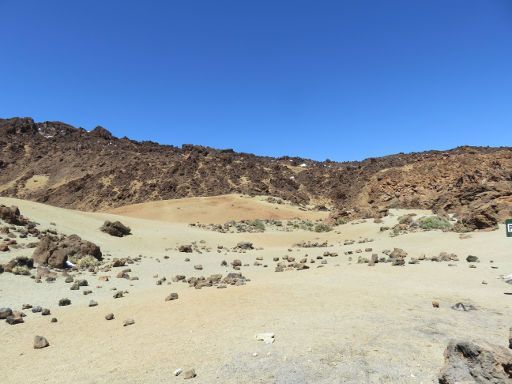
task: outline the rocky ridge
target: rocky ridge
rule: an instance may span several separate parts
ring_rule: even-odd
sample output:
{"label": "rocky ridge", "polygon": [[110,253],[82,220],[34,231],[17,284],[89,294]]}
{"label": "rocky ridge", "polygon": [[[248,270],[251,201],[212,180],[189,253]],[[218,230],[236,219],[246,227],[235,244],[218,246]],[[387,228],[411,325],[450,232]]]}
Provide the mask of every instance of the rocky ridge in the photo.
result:
{"label": "rocky ridge", "polygon": [[356,162],[322,162],[290,157],[270,158],[194,145],[172,146],[115,137],[102,126],[89,131],[59,122],[35,122],[29,118],[0,119],[0,191],[2,195],[32,200],[63,207],[85,210],[97,210],[154,200],[239,193],[250,195],[265,195],[287,200],[297,204],[313,204],[332,208],[331,221],[337,222],[349,219],[385,216],[387,208],[414,208],[431,209],[441,215],[452,213],[458,216],[462,230],[473,230],[493,228],[501,221],[512,214],[512,148],[460,147],[452,150],[393,155]]}

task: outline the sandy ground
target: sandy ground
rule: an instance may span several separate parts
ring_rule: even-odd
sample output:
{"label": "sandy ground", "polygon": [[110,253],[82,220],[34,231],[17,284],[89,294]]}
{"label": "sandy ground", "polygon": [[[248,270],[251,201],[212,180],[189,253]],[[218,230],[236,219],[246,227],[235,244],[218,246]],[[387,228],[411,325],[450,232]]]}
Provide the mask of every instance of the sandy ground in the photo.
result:
{"label": "sandy ground", "polygon": [[[0,275],[0,305],[20,309],[23,302],[50,308],[53,316],[46,317],[26,311],[25,323],[13,326],[0,322],[2,382],[46,383],[170,383],[183,381],[183,376],[173,377],[174,370],[195,368],[197,375],[193,383],[433,383],[442,364],[444,348],[450,338],[481,340],[506,346],[509,328],[512,324],[512,296],[503,294],[512,290],[499,276],[512,273],[511,239],[504,236],[504,230],[472,234],[472,238],[461,240],[456,233],[429,232],[413,233],[393,238],[379,231],[380,224],[369,222],[339,226],[335,231],[321,234],[303,231],[250,234],[221,234],[187,226],[182,217],[173,222],[166,213],[149,220],[158,209],[154,202],[145,214],[140,206],[135,217],[121,217],[106,213],[84,213],[1,197],[0,204],[18,204],[23,214],[40,223],[41,228],[54,228],[63,233],[75,233],[100,245],[103,252],[116,257],[144,255],[141,262],[130,266],[138,281],[115,278],[116,270],[106,274],[114,277],[108,282],[100,282],[96,276],[83,272],[94,294],[84,296],[81,291],[71,291],[61,277],[54,283],[35,284],[31,278],[4,273]],[[374,253],[400,246],[412,256],[435,255],[442,251],[459,254],[460,261],[451,267],[445,262],[424,262],[399,268],[384,263],[372,267],[350,261],[343,251],[371,247]],[[231,268],[219,266],[221,261],[236,258],[251,264],[240,271],[250,280],[246,286],[194,289],[183,283],[157,286],[153,274],[169,278],[175,275],[197,276],[231,272]],[[320,269],[315,262],[309,270],[274,273],[273,256],[319,256],[326,250],[340,253]],[[133,235],[116,239],[97,230],[105,219],[119,219],[132,228]],[[211,252],[183,254],[169,248],[201,240],[213,248]],[[231,247],[244,239],[263,249],[244,253],[216,252],[217,245]],[[288,248],[302,240],[329,240],[330,248]],[[204,199],[188,200],[182,203],[172,202],[176,206],[187,206],[202,216]],[[33,350],[34,335],[44,335],[52,345],[42,350]],[[275,343],[267,345],[255,340],[255,333],[275,332]],[[450,305],[461,301],[476,305],[477,311],[457,312]],[[31,255],[28,249],[0,254],[0,264],[17,255]],[[374,238],[372,243],[343,245],[344,239]],[[124,299],[112,299],[113,287],[130,290]],[[481,258],[475,270],[464,260],[469,253]],[[72,306],[58,308],[57,301],[64,297],[72,299]],[[238,218],[239,210],[230,215],[226,201],[222,218]],[[169,292],[178,292],[179,300],[163,302]],[[256,219],[261,202],[244,197],[249,206],[253,200]],[[122,320],[133,317],[135,325],[123,328]],[[261,255],[268,268],[252,264]],[[116,320],[105,321],[104,314],[115,313]],[[87,307],[90,298],[99,302],[98,307]],[[396,215],[385,219],[384,225],[396,222]],[[194,271],[193,264],[203,264],[204,271]],[[435,310],[430,303],[437,299],[442,306]],[[55,315],[59,323],[48,322]]]}

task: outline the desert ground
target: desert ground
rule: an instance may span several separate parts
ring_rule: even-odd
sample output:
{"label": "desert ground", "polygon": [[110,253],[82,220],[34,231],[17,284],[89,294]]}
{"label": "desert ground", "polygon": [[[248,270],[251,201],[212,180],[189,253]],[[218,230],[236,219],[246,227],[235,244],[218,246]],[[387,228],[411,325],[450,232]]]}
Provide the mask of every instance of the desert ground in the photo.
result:
{"label": "desert ground", "polygon": [[[494,231],[472,233],[466,239],[455,232],[419,231],[393,237],[379,227],[395,225],[398,217],[411,211],[395,210],[379,224],[370,219],[336,226],[333,231],[320,233],[300,229],[288,232],[269,229],[262,233],[221,233],[188,225],[197,222],[205,224],[245,219],[323,219],[328,213],[300,209],[296,206],[271,204],[257,197],[230,195],[212,198],[193,198],[140,204],[94,213],[70,210],[12,198],[0,198],[0,204],[18,206],[23,215],[38,223],[40,228],[52,228],[63,234],[76,234],[100,246],[106,261],[118,258],[141,256],[140,260],[127,266],[138,280],[115,277],[124,267],[112,268],[110,272],[73,272],[73,276],[88,280],[91,294],[85,296],[82,290],[70,290],[63,277],[37,284],[28,276],[0,273],[0,306],[20,310],[24,303],[51,309],[51,317],[25,310],[24,323],[13,325],[0,322],[0,354],[2,383],[163,383],[184,382],[184,375],[174,376],[176,369],[195,370],[197,376],[185,382],[207,383],[435,383],[444,361],[443,353],[449,340],[459,338],[507,346],[512,317],[512,289],[501,277],[512,273],[512,238],[506,238],[503,226]],[[400,248],[408,253],[407,258],[437,255],[441,252],[455,253],[460,261],[427,261],[399,266],[380,262],[373,266],[357,262],[358,257]],[[195,289],[186,283],[171,281],[176,274],[195,277],[240,272],[249,280],[244,285]],[[98,230],[105,220],[119,220],[131,228],[132,235],[120,238],[113,237]],[[276,271],[274,258],[288,256],[301,259],[307,256],[309,269]],[[33,249],[22,248],[0,253],[0,263],[5,263],[16,256],[30,256]],[[34,335],[44,336],[51,344],[47,348],[33,349]],[[328,242],[326,247],[308,248],[293,246],[303,241]],[[232,249],[241,241],[253,242],[255,249],[239,252]],[[459,302],[473,305],[477,310],[459,312],[450,307]],[[260,333],[274,333],[274,342],[266,344],[254,336]],[[191,253],[178,252],[177,246],[194,243],[199,247]],[[236,272],[229,263],[239,258],[244,265]],[[113,299],[114,289],[129,291],[121,298]],[[58,301],[68,297],[73,304],[60,308]],[[477,255],[479,263],[466,262],[467,255]],[[178,300],[164,301],[172,291],[179,295]],[[130,318],[136,322],[123,327],[123,321]],[[98,306],[88,307],[89,300],[97,300]],[[104,318],[109,312],[116,316],[112,321]],[[337,252],[338,256],[323,256],[324,252]],[[100,281],[99,276],[110,276],[109,281]],[[163,277],[167,280],[160,285],[155,283]],[[439,302],[439,308],[433,308],[432,301]],[[429,215],[424,211],[414,211],[419,215]],[[374,241],[358,243],[362,238]],[[200,263],[203,270],[194,269]]]}

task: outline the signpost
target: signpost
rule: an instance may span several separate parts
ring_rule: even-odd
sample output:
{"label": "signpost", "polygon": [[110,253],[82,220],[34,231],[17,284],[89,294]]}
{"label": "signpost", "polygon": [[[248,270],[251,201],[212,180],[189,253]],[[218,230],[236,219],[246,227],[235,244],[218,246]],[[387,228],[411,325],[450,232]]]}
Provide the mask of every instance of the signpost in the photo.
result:
{"label": "signpost", "polygon": [[508,237],[512,237],[512,219],[507,219],[505,222],[506,232],[506,236]]}

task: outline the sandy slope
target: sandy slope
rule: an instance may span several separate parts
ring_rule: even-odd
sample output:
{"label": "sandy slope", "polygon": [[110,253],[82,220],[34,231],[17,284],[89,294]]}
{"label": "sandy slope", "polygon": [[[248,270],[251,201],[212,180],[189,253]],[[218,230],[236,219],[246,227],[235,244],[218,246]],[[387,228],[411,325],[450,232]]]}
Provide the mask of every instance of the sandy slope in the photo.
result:
{"label": "sandy slope", "polygon": [[[107,283],[97,281],[97,277],[84,273],[94,293],[86,297],[79,291],[71,291],[61,277],[54,283],[35,284],[31,278],[0,274],[0,305],[19,309],[23,303],[48,306],[60,322],[49,324],[49,318],[27,311],[26,323],[14,326],[0,323],[2,376],[7,382],[40,383],[165,383],[182,382],[184,378],[171,375],[176,368],[195,368],[198,374],[195,383],[433,383],[443,360],[443,351],[449,338],[460,337],[505,345],[512,317],[512,297],[502,294],[512,288],[499,279],[500,274],[512,273],[511,241],[501,231],[473,234],[471,239],[460,240],[457,234],[434,232],[415,233],[393,238],[379,231],[379,225],[370,222],[337,227],[339,233],[277,232],[258,234],[221,234],[188,227],[183,219],[156,221],[131,217],[117,217],[111,214],[77,212],[19,200],[0,198],[0,204],[18,204],[24,214],[46,227],[55,222],[58,230],[64,233],[75,233],[100,245],[103,251],[117,257],[143,255],[142,263],[130,266],[139,282],[113,278]],[[380,264],[374,267],[350,262],[342,251],[368,247],[378,251],[394,247],[404,248],[412,256],[437,254],[441,251],[456,252],[461,259],[454,267],[429,261],[403,267]],[[220,261],[240,258],[252,265],[241,270],[251,281],[245,286],[196,290],[183,283],[156,286],[153,274],[170,277],[178,273],[195,276],[229,272],[230,268],[220,267]],[[321,255],[326,250],[340,252],[339,258],[328,258],[328,265],[303,271],[274,272],[272,257],[292,254],[297,257]],[[122,239],[114,238],[97,231],[104,219],[119,218],[133,229],[133,235]],[[166,248],[203,239],[213,251],[186,255]],[[216,253],[216,245],[232,246],[243,239],[265,249],[244,253]],[[327,240],[335,246],[326,249],[287,249],[299,240]],[[253,339],[256,332],[275,332],[276,342],[268,346]],[[471,302],[478,311],[463,313],[450,309],[450,305],[459,301]],[[52,346],[42,350],[32,349],[33,336],[37,334],[47,337]],[[372,243],[343,246],[344,239],[357,239],[361,236],[375,238]],[[130,290],[128,297],[113,300],[111,287]],[[471,270],[464,259],[469,254],[478,255],[482,261]],[[0,255],[0,263],[18,254],[31,253],[22,250]],[[172,291],[180,293],[179,301],[164,302],[165,296]],[[61,297],[71,298],[73,305],[61,308],[56,304]],[[268,268],[252,266],[256,256],[263,256]],[[122,327],[122,320],[128,317],[136,319],[134,326]],[[109,312],[115,312],[116,320],[108,322],[102,317]],[[430,305],[433,299],[440,301],[442,307],[436,310]],[[87,308],[90,298],[99,302],[99,307]],[[194,271],[193,264],[204,265],[204,271]],[[385,220],[391,224],[397,217],[390,217]],[[191,262],[183,261],[189,255]]]}
{"label": "sandy slope", "polygon": [[170,222],[189,223],[198,222],[206,224],[212,223],[221,224],[231,220],[278,219],[290,219],[295,218],[315,220],[327,217],[327,212],[308,211],[300,210],[297,206],[285,204],[272,204],[265,201],[261,198],[253,198],[241,195],[232,194],[228,195],[209,197],[198,197],[150,202],[125,206],[109,210],[108,212],[125,216]]}

